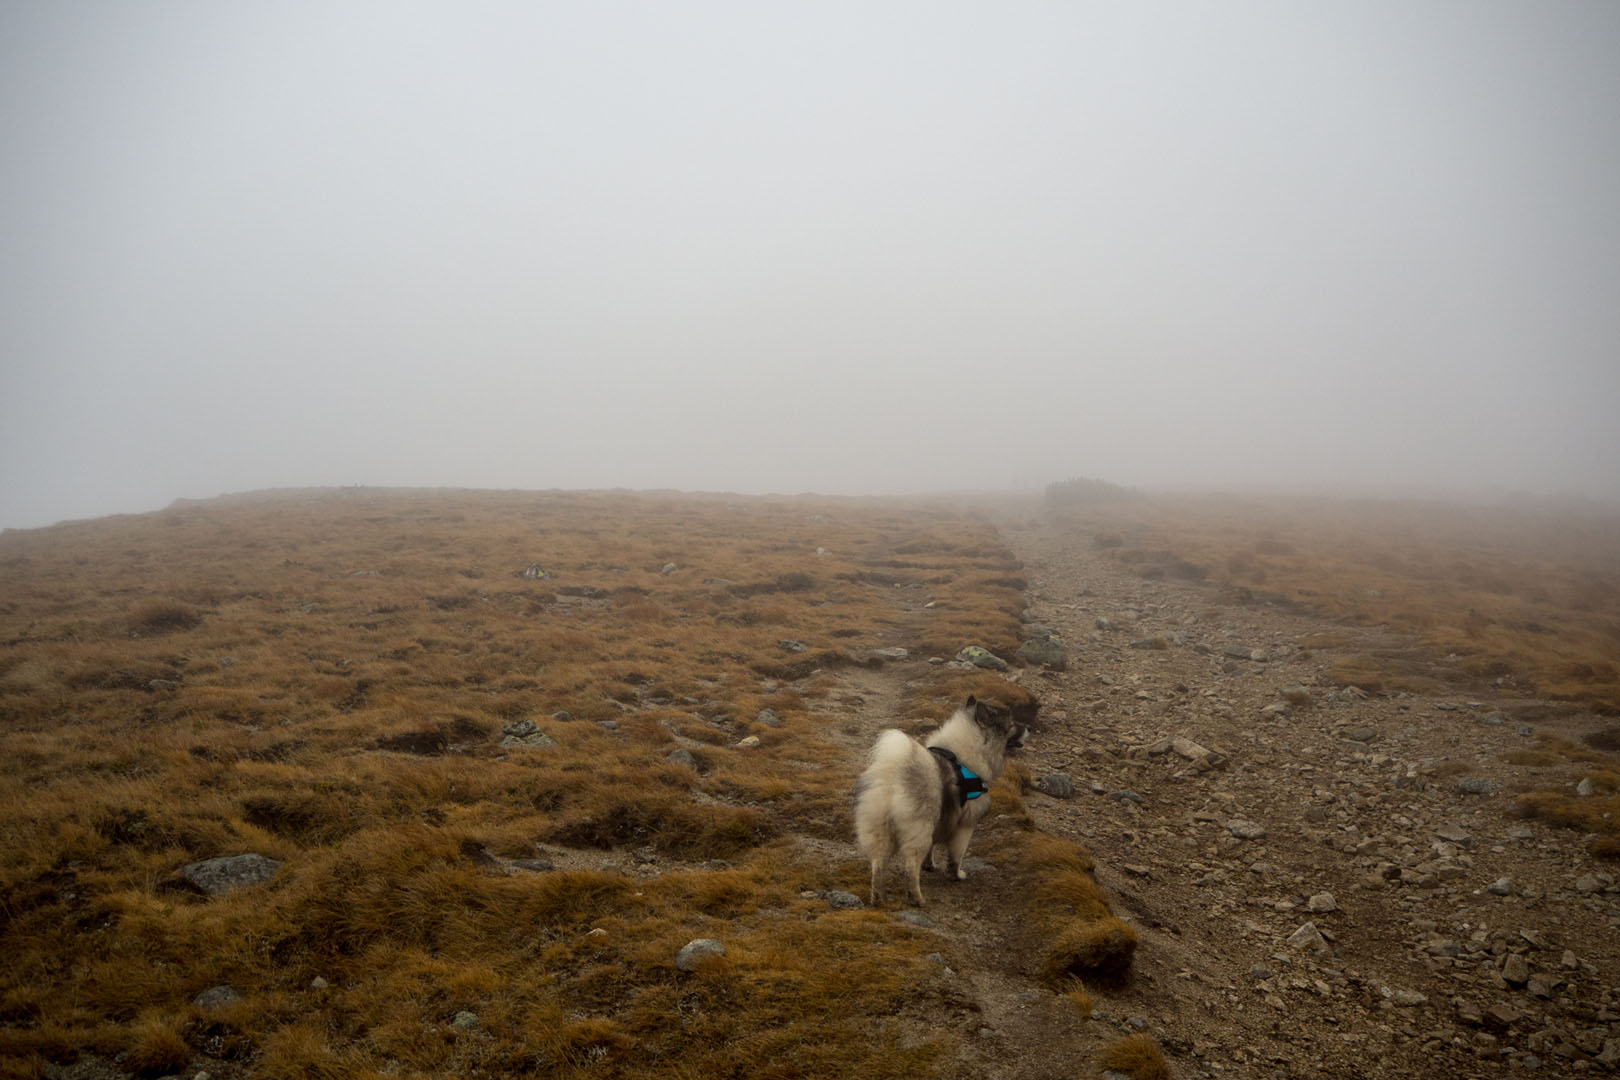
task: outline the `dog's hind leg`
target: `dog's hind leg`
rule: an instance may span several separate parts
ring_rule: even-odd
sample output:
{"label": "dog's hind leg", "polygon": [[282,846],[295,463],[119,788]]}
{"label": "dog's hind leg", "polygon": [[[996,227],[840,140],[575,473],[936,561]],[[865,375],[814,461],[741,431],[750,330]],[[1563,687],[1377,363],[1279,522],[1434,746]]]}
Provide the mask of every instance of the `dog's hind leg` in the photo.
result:
{"label": "dog's hind leg", "polygon": [[961,826],[951,835],[948,844],[948,857],[947,872],[949,877],[956,880],[965,880],[967,875],[961,866],[975,826],[969,823]]}
{"label": "dog's hind leg", "polygon": [[885,879],[888,860],[895,849],[893,835],[887,830],[881,830],[865,838],[864,846],[870,859],[871,874],[870,887],[870,902],[873,907],[881,906],[885,899]]}
{"label": "dog's hind leg", "polygon": [[885,901],[884,881],[886,865],[886,859],[874,858],[871,862],[870,903],[872,907],[880,907]]}
{"label": "dog's hind leg", "polygon": [[921,891],[920,878],[922,863],[921,858],[914,858],[908,852],[905,862],[908,889],[911,897],[918,907],[925,907],[925,900]]}
{"label": "dog's hind leg", "polygon": [[919,830],[918,834],[900,838],[900,853],[903,861],[908,889],[913,900],[920,908],[925,902],[921,890],[920,879],[921,869],[933,846],[931,832]]}

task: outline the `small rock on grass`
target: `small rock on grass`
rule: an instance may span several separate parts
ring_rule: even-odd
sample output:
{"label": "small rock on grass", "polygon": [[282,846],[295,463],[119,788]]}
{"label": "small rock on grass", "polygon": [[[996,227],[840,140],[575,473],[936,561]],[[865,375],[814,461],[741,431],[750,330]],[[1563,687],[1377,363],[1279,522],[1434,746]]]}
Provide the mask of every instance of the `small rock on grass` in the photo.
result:
{"label": "small rock on grass", "polygon": [[1008,664],[981,646],[969,645],[962,648],[957,655],[957,659],[971,664],[976,667],[1000,671],[1008,671]]}
{"label": "small rock on grass", "polygon": [[723,957],[726,953],[724,945],[716,939],[695,939],[686,945],[678,952],[675,962],[678,969],[685,972],[695,971],[710,957]]}
{"label": "small rock on grass", "polygon": [[244,887],[260,884],[271,879],[280,867],[280,862],[257,854],[243,854],[206,860],[185,865],[179,871],[180,876],[200,891],[212,896],[223,895]]}
{"label": "small rock on grass", "polygon": [[242,995],[232,987],[227,985],[219,985],[203,991],[193,999],[193,1003],[200,1008],[211,1009],[227,1006],[243,1000]]}
{"label": "small rock on grass", "polygon": [[855,910],[865,907],[864,902],[857,896],[846,891],[834,890],[826,893],[825,897],[830,907],[836,910]]}

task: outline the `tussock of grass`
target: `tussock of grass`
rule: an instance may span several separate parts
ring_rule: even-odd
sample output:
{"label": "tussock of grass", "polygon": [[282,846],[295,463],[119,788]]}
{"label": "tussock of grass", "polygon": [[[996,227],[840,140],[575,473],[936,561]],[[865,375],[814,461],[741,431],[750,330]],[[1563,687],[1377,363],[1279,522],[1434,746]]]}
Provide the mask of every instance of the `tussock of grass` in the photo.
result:
{"label": "tussock of grass", "polygon": [[1566,791],[1558,792],[1543,791],[1521,795],[1516,801],[1516,809],[1522,816],[1542,820],[1556,826],[1573,829],[1594,836],[1588,848],[1593,855],[1608,858],[1620,858],[1620,795],[1597,795],[1581,797]]}
{"label": "tussock of grass", "polygon": [[1071,842],[1049,834],[1028,833],[1021,836],[1017,851],[1017,864],[1029,875],[1029,919],[1039,932],[1044,943],[1043,975],[1055,985],[1064,985],[1075,976],[1115,980],[1122,978],[1129,970],[1138,938],[1134,929],[1113,915],[1106,897],[1090,874],[1093,864],[1090,854]]}
{"label": "tussock of grass", "polygon": [[1099,1074],[1105,1072],[1123,1073],[1135,1080],[1169,1080],[1171,1074],[1162,1051],[1155,1040],[1145,1035],[1137,1034],[1124,1037],[1109,1044],[1098,1056],[1097,1063]]}

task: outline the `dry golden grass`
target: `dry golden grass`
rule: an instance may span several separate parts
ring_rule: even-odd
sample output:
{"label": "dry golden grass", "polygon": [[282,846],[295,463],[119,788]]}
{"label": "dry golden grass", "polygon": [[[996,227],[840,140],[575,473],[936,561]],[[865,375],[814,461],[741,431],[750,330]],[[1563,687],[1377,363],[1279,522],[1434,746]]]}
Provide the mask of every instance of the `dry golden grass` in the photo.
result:
{"label": "dry golden grass", "polygon": [[[1335,658],[1338,678],[1374,692],[1429,691],[1465,680],[1505,680],[1523,690],[1620,711],[1620,520],[1610,511],[1533,509],[1367,500],[1158,497],[1064,513],[1073,529],[1140,574],[1222,584],[1237,598],[1296,607],[1358,624],[1384,624],[1415,635],[1425,653]],[[1328,639],[1313,647],[1339,647]]]}
{"label": "dry golden grass", "polygon": [[[865,660],[858,650],[890,644],[948,656],[969,642],[1009,654],[1016,645],[1023,579],[990,527],[947,507],[854,500],[348,490],[262,494],[0,536],[0,976],[0,1059],[15,1076],[90,1049],[148,1076],[176,1072],[198,1054],[246,1062],[257,1076],[619,1075],[624,1076],[915,1076],[949,1069],[952,1037],[909,1030],[901,1014],[956,993],[924,954],[937,945],[880,912],[836,912],[800,892],[847,884],[797,853],[789,833],[848,839],[853,765],[817,729],[818,672]],[[250,850],[284,862],[271,883],[207,901],[173,886],[183,863]],[[678,948],[704,935],[725,940],[725,960],[693,974],[673,968]],[[531,720],[555,746],[502,750],[503,727]],[[199,991],[228,983],[243,1000],[214,1010],[192,1004]],[[570,863],[550,872],[506,873],[503,862],[528,857]],[[644,873],[590,867],[607,856]],[[478,1014],[476,1031],[451,1023],[462,1010]],[[684,744],[697,768],[665,760]],[[780,717],[778,728],[755,723],[763,707]]]}
{"label": "dry golden grass", "polygon": [[1029,924],[1040,932],[1044,954],[1042,965],[1044,976],[1055,985],[1066,986],[1076,977],[1118,981],[1129,971],[1138,939],[1134,929],[1113,915],[1107,899],[1090,874],[1094,862],[1085,850],[1058,836],[1030,831],[1021,835],[1013,861],[1030,883],[1027,892]]}
{"label": "dry golden grass", "polygon": [[1123,1037],[1104,1048],[1096,1061],[1099,1072],[1123,1073],[1135,1080],[1169,1080],[1171,1074],[1162,1051],[1154,1039],[1145,1035],[1138,1034]]}

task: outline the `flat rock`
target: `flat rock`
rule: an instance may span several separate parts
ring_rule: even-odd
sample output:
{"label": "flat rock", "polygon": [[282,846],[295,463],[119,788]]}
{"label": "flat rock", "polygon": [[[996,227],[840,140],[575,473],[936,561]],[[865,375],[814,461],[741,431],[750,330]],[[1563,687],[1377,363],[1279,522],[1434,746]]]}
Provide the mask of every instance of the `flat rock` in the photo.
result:
{"label": "flat rock", "polygon": [[1493,779],[1481,777],[1466,777],[1458,781],[1457,786],[1458,790],[1466,794],[1483,795],[1492,794],[1501,790],[1502,786],[1500,782]]}
{"label": "flat rock", "polygon": [[257,854],[243,854],[206,860],[185,865],[179,869],[180,876],[199,890],[211,896],[225,895],[238,889],[263,883],[273,878],[281,864],[277,861]]}
{"label": "flat rock", "polygon": [[193,999],[193,1004],[201,1008],[212,1009],[224,1007],[243,1000],[243,996],[233,987],[226,985],[219,985],[203,991]]}
{"label": "flat rock", "polygon": [[1224,826],[1230,834],[1239,839],[1248,840],[1254,840],[1262,838],[1266,835],[1266,829],[1257,823],[1241,819],[1234,819],[1226,822]]}
{"label": "flat rock", "polygon": [[958,660],[980,668],[999,671],[1008,671],[1008,664],[984,648],[976,645],[969,645],[962,648],[957,655]]}

